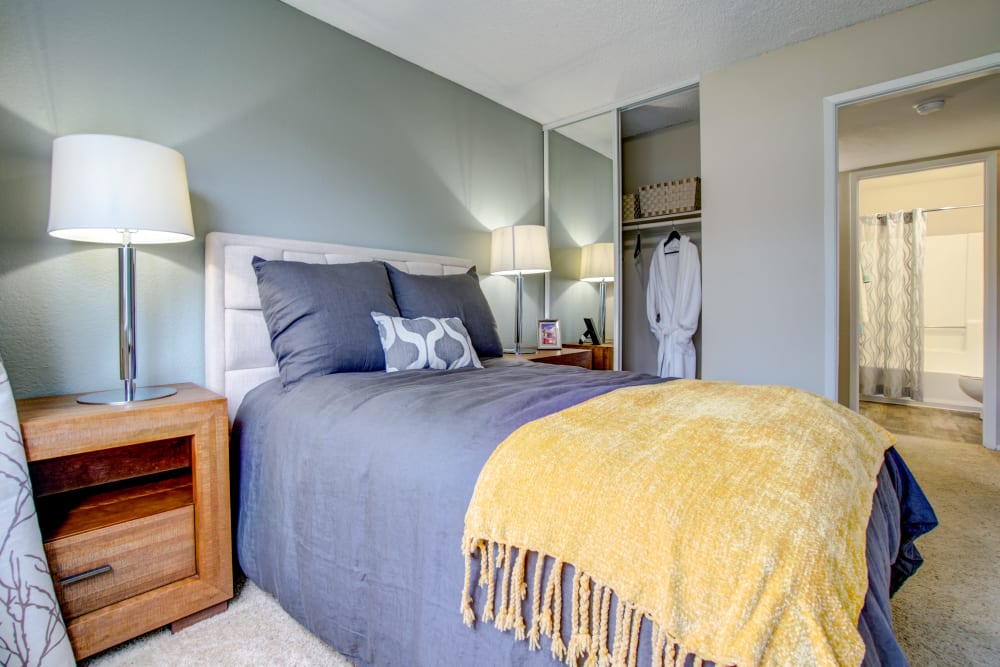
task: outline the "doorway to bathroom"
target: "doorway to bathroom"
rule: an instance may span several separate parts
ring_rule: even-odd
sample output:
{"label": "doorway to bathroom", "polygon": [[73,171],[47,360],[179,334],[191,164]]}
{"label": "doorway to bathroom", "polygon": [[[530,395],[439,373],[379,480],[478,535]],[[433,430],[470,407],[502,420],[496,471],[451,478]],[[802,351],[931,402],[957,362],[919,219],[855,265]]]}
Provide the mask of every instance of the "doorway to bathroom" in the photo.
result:
{"label": "doorway to bathroom", "polygon": [[[931,225],[918,252],[926,252],[929,239],[931,255],[957,257],[964,241],[966,274],[969,270],[969,243],[980,237],[940,231],[946,217],[961,227],[966,221],[954,220],[976,210],[983,211],[982,345],[977,349],[974,343],[978,325],[957,297],[949,297],[960,272],[933,263],[929,270],[933,284],[924,284],[919,303],[906,304],[911,312],[926,316],[925,301],[930,298],[930,321],[913,321],[910,326],[922,334],[908,336],[909,366],[887,355],[882,362],[865,362],[875,373],[866,378],[869,389],[879,402],[865,402],[866,408],[889,414],[898,432],[907,432],[898,423],[919,415],[950,432],[968,430],[948,422],[953,415],[967,425],[970,415],[982,429],[982,445],[1000,449],[998,405],[1000,362],[996,325],[1000,314],[997,219],[998,119],[996,112],[1000,98],[1000,53],[975,59],[824,98],[827,151],[827,197],[828,316],[834,336],[827,344],[827,368],[833,369],[834,386],[827,389],[847,406],[858,411],[862,380],[859,336],[865,316],[878,320],[884,313],[863,313],[861,308],[880,307],[885,301],[902,302],[901,298],[870,301],[880,295],[862,294],[865,282],[860,259],[861,214],[888,221],[885,226],[902,234],[896,242],[888,232],[881,243],[902,243],[913,226],[914,209],[924,209],[916,227]],[[857,185],[868,178],[893,177],[921,171],[926,180],[933,170],[978,163],[982,165],[983,205],[977,208],[978,201],[953,199],[946,202],[877,200],[878,193],[869,193],[870,210],[860,211]],[[983,422],[976,413],[965,411],[978,391],[973,350],[982,349]],[[966,305],[977,294],[965,284]],[[873,243],[878,246],[878,227],[872,225]],[[963,374],[973,381],[958,382]]]}
{"label": "doorway to bathroom", "polygon": [[851,215],[857,271],[854,287],[856,309],[857,379],[860,412],[898,431],[978,443],[983,442],[982,411],[985,339],[984,320],[985,279],[986,183],[987,164],[996,156],[985,153],[853,171],[849,175]]}

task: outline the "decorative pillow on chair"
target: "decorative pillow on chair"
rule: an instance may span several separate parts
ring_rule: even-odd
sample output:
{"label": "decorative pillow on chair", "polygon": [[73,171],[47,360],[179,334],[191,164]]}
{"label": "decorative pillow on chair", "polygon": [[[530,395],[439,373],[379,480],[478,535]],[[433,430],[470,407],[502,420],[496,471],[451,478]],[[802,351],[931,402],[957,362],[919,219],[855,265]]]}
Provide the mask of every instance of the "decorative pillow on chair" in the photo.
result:
{"label": "decorative pillow on chair", "polygon": [[480,287],[478,277],[474,267],[464,274],[442,275],[424,275],[410,274],[387,264],[387,269],[400,315],[410,318],[422,317],[459,318],[466,328],[476,351],[480,357],[503,357],[503,348],[494,316]]}
{"label": "decorative pillow on chair", "polygon": [[465,327],[459,318],[443,318],[421,317],[410,319],[372,312],[371,317],[377,325],[385,358],[386,372],[429,368],[445,370],[464,368],[483,368]]}
{"label": "decorative pillow on chair", "polygon": [[271,346],[277,360],[282,384],[289,386],[307,377],[343,372],[384,370],[384,359],[377,331],[370,318],[371,311],[398,314],[385,266],[382,262],[366,262],[343,264],[313,264],[290,261],[267,261],[255,256],[253,260],[263,313],[271,338]]}

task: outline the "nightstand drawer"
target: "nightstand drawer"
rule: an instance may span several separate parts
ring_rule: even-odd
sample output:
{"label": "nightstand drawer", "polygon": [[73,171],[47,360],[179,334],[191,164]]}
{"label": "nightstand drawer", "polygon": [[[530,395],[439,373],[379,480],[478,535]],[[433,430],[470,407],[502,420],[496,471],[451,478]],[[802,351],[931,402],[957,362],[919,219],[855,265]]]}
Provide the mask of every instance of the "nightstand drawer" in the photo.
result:
{"label": "nightstand drawer", "polygon": [[[47,541],[45,548],[63,615],[68,620],[94,610],[196,574],[194,509],[191,504],[141,518],[82,533]],[[110,565],[110,569],[65,585],[60,582],[66,578],[101,569]]]}

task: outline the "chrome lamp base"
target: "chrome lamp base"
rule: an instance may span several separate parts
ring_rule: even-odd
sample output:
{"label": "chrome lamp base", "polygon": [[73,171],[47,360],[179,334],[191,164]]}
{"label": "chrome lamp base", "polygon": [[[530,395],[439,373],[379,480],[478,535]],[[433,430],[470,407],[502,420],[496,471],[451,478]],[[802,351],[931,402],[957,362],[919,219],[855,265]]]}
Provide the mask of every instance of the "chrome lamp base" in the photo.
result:
{"label": "chrome lamp base", "polygon": [[123,242],[118,251],[119,283],[119,332],[120,376],[124,384],[122,389],[105,391],[83,395],[77,398],[77,403],[88,404],[124,405],[132,402],[158,399],[176,394],[176,389],[168,387],[159,387],[139,388],[135,386],[136,370],[135,295],[135,252],[130,240],[130,233],[126,230],[123,234]]}
{"label": "chrome lamp base", "polygon": [[134,388],[132,399],[128,398],[124,389],[103,391],[84,395],[77,398],[77,403],[89,404],[125,405],[132,402],[151,400],[167,397],[177,393],[176,388],[166,387],[149,387],[147,388]]}

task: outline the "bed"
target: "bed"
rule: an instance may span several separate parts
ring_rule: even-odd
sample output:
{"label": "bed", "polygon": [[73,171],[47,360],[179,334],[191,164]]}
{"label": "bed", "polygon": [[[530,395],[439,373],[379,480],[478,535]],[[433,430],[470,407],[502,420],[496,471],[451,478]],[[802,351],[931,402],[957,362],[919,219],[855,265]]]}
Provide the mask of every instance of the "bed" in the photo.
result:
{"label": "bed", "polygon": [[[663,383],[659,378],[634,373],[594,371],[482,356],[477,367],[396,371],[343,369],[292,378],[283,375],[297,349],[272,345],[273,317],[265,321],[260,295],[270,304],[261,270],[288,262],[333,266],[375,261],[390,265],[389,273],[409,282],[412,276],[467,276],[472,262],[458,258],[212,232],[206,239],[206,383],[229,400],[238,522],[236,542],[240,566],[250,579],[274,596],[287,612],[341,653],[362,665],[556,665],[549,638],[542,638],[542,651],[481,619],[487,606],[485,588],[472,587],[471,602],[479,617],[469,628],[458,607],[466,553],[462,524],[479,476],[499,443],[526,424],[537,423],[624,388],[634,391]],[[863,537],[867,585],[857,626],[867,666],[907,664],[893,633],[889,597],[922,562],[912,540],[936,524],[933,512],[902,460],[890,447],[879,462],[877,485]],[[695,653],[657,651],[656,629],[648,617],[637,615],[628,664],[694,664]],[[567,629],[581,624],[574,597],[578,581],[571,565],[558,572],[563,600],[556,625]],[[553,561],[527,551],[522,568],[553,581]],[[579,664],[603,664],[609,657],[581,648]],[[613,615],[605,631],[613,638],[622,619]],[[519,606],[531,623],[531,594]],[[469,340],[475,340],[475,314],[469,313]],[[620,602],[611,594],[612,610]]]}

